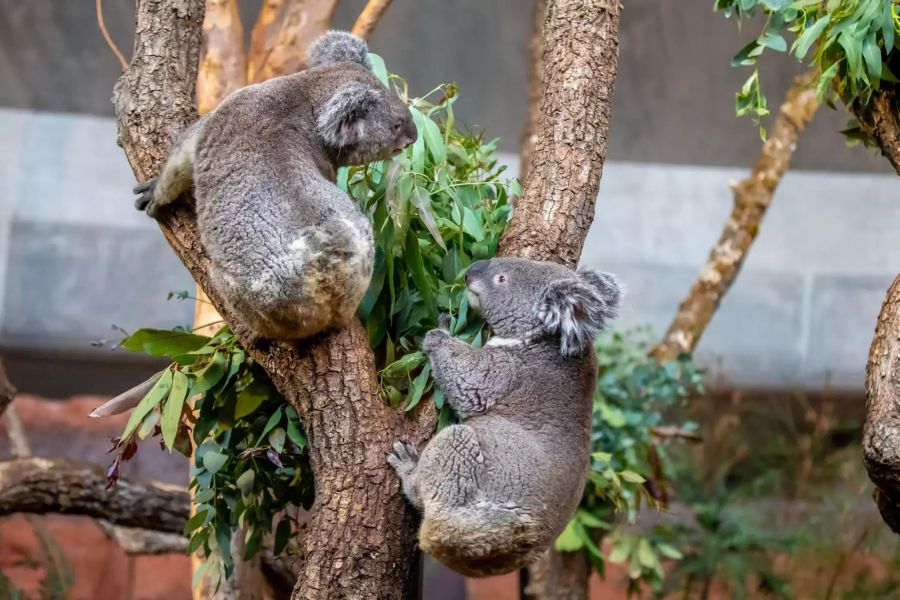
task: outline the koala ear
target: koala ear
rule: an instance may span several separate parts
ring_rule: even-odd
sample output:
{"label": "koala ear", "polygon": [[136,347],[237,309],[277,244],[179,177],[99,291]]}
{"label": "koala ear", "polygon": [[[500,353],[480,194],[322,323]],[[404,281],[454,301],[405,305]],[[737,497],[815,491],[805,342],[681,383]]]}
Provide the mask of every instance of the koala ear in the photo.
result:
{"label": "koala ear", "polygon": [[595,335],[605,326],[606,322],[616,316],[623,294],[621,286],[614,276],[586,269],[579,271],[576,278],[554,281],[545,288],[534,308],[534,312],[546,333],[560,336],[560,351],[565,356],[573,356],[586,351],[592,343]]}
{"label": "koala ear", "polygon": [[363,119],[377,103],[379,99],[376,91],[362,84],[354,82],[345,85],[340,88],[325,102],[320,111],[317,120],[317,132],[325,144],[333,148],[341,148],[358,143],[364,135]]}
{"label": "koala ear", "polygon": [[316,66],[338,62],[354,62],[369,68],[367,59],[368,49],[366,42],[360,38],[346,31],[329,31],[318,38],[310,45],[307,55],[307,66],[311,68]]}

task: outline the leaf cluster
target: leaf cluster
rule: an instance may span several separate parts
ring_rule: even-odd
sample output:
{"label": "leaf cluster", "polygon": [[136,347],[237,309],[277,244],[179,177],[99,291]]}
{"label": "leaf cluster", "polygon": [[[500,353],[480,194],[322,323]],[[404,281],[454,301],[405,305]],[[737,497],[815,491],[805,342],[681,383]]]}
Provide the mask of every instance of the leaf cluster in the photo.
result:
{"label": "leaf cluster", "polygon": [[[836,98],[848,105],[855,102],[867,104],[872,94],[886,84],[896,84],[898,80],[890,66],[896,67],[897,49],[900,45],[900,8],[896,0],[715,0],[715,9],[741,22],[762,14],[767,18],[760,34],[738,52],[732,60],[732,66],[751,66],[754,70],[736,96],[736,112],[738,116],[749,115],[759,125],[761,137],[766,135],[760,120],[769,113],[759,82],[758,58],[766,51],[788,52],[801,61],[806,61],[818,70],[815,83],[819,100],[833,107]],[[785,37],[793,38],[790,48]]]}

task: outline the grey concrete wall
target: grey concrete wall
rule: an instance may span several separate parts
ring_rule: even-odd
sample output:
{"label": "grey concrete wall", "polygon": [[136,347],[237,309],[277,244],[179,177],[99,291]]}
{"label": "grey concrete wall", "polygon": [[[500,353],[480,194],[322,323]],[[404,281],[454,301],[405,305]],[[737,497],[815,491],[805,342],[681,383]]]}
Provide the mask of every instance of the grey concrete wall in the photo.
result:
{"label": "grey concrete wall", "polygon": [[[742,167],[751,163],[760,143],[755,128],[748,120],[734,118],[734,94],[750,73],[730,67],[730,59],[755,33],[749,25],[739,32],[734,22],[712,12],[710,0],[631,0],[625,2],[621,19],[619,68],[610,138],[610,157],[615,160]],[[525,111],[526,47],[531,25],[530,0],[395,0],[374,35],[370,46],[385,57],[390,69],[408,78],[413,93],[423,94],[441,82],[457,81],[461,90],[457,113],[465,123],[487,127],[490,136],[500,136],[502,149],[515,152]],[[120,67],[99,35],[92,6],[82,2],[56,0],[0,1],[3,16],[0,25],[0,106],[112,116],[109,98]],[[887,172],[886,163],[867,149],[845,149],[838,133],[848,120],[842,111],[823,110],[801,141],[794,164],[801,169]],[[779,55],[763,59],[762,82],[774,110],[800,65],[790,57]],[[126,56],[130,53],[133,28],[133,0],[104,0],[108,29]],[[337,27],[349,28],[366,0],[342,0],[334,22]],[[240,4],[248,34],[261,0],[241,0]]]}
{"label": "grey concrete wall", "polygon": [[[193,284],[152,221],[132,208],[132,176],[120,149],[115,146],[115,123],[107,118],[0,110],[0,346],[5,354],[73,353],[88,361],[125,360],[128,355],[91,347],[91,340],[117,337],[110,327],[114,324],[129,330],[142,326],[168,327],[191,322],[192,304],[165,300],[169,290],[191,289]],[[791,171],[783,182],[745,267],[700,344],[698,356],[719,383],[749,386],[861,389],[866,353],[883,293],[900,266],[896,232],[900,229],[900,200],[897,176]],[[727,182],[744,174],[740,169],[610,161],[605,168],[595,221],[585,248],[583,263],[618,273],[630,289],[620,326],[650,325],[661,334],[706,257],[732,204]],[[502,157],[516,171],[515,154]]]}

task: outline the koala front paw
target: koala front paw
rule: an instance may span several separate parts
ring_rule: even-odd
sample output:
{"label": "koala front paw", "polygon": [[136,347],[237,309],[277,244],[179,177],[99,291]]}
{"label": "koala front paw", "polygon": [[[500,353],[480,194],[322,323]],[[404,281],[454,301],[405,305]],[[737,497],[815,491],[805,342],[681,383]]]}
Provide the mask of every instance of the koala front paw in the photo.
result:
{"label": "koala front paw", "polygon": [[450,338],[448,331],[443,329],[432,329],[426,335],[421,346],[423,351],[427,354],[431,352],[438,347],[445,341]]}
{"label": "koala front paw", "polygon": [[139,195],[135,202],[135,209],[147,212],[148,215],[155,217],[158,209],[154,201],[154,196],[156,180],[157,179],[153,178],[145,182],[140,183],[133,188],[133,193]]}
{"label": "koala front paw", "polygon": [[403,441],[396,441],[393,445],[393,451],[387,455],[387,461],[395,470],[401,478],[407,476],[413,472],[418,464],[419,458],[417,450],[411,443]]}

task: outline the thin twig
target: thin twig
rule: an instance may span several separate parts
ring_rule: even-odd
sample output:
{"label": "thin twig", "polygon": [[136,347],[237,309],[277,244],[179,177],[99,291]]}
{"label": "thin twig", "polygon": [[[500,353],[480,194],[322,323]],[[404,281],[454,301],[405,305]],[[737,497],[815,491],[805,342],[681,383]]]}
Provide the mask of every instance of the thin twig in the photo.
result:
{"label": "thin twig", "polygon": [[96,0],[96,17],[99,28],[108,46],[117,58],[119,61],[123,71],[128,70],[128,63],[120,50],[112,39],[106,27],[102,7],[102,0]]}
{"label": "thin twig", "polygon": [[357,19],[352,29],[353,34],[363,39],[367,40],[393,0],[369,0]]}

